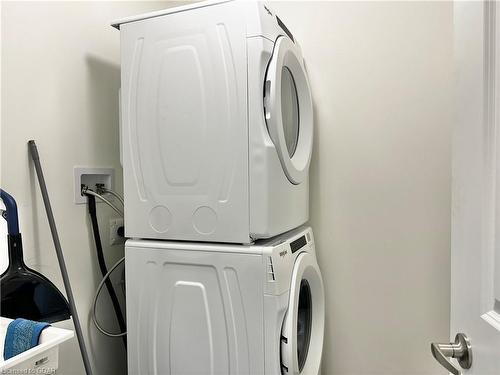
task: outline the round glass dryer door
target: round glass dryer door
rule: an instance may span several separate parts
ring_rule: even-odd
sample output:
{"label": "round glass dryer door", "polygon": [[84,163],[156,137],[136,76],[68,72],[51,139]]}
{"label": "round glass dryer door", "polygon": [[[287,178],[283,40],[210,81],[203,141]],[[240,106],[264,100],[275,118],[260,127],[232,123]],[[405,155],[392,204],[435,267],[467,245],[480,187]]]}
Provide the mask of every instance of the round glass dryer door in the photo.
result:
{"label": "round glass dryer door", "polygon": [[313,374],[318,374],[320,366],[323,345],[325,304],[323,284],[319,268],[313,256],[305,252],[298,255],[293,269],[288,308],[285,317],[282,329],[281,348],[281,360],[282,374],[286,375]]}
{"label": "round glass dryer door", "polygon": [[294,184],[299,184],[306,179],[311,158],[313,137],[313,113],[310,89],[300,49],[288,36],[279,36],[276,41],[273,53],[267,70],[264,94],[264,110],[267,127],[272,140],[276,148],[281,164],[288,179]]}

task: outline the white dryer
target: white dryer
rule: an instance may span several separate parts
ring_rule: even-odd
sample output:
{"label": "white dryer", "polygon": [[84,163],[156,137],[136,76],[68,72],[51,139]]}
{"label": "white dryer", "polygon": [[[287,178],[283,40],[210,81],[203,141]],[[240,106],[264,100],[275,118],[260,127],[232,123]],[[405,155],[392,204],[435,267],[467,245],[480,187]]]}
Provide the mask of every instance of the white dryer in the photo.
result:
{"label": "white dryer", "polygon": [[316,259],[313,235],[310,228],[300,228],[267,242],[259,241],[253,246],[141,240],[128,240],[126,244],[126,275],[128,350],[128,375],[160,374],[165,375],[193,374],[232,375],[259,375],[300,374],[315,375],[319,373],[323,345],[325,308],[323,283]]}
{"label": "white dryer", "polygon": [[127,237],[241,243],[249,243],[260,238],[268,238],[300,226],[308,220],[309,187],[308,174],[313,142],[313,111],[310,90],[300,47],[292,34],[276,14],[265,3],[241,1],[210,1],[197,3],[120,20],[112,24],[121,30],[121,78],[122,160],[124,171],[125,225]]}

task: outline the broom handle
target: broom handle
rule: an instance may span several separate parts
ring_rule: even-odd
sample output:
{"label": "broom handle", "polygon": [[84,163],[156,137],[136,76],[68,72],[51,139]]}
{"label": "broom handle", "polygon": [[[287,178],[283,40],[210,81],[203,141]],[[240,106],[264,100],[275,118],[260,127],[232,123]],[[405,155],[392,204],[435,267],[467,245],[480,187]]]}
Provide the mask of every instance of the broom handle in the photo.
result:
{"label": "broom handle", "polygon": [[51,206],[41,166],[37,147],[34,140],[30,140],[28,143],[31,156],[35,167],[41,191],[53,240],[64,284],[70,307],[70,311],[72,316],[81,353],[85,369],[87,375],[92,375],[92,371],[86,347],[80,322],[77,311],[65,262]]}

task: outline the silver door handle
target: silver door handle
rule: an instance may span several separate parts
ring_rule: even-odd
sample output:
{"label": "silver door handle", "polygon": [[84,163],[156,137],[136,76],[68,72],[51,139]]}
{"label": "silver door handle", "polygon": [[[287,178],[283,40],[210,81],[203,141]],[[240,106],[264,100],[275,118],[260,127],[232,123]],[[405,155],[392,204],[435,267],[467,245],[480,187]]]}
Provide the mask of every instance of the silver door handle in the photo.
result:
{"label": "silver door handle", "polygon": [[460,366],[464,369],[469,369],[472,364],[472,347],[470,341],[464,333],[458,333],[455,338],[455,343],[431,343],[431,351],[434,358],[446,369],[454,375],[460,375],[461,371],[447,358],[453,358],[457,359]]}

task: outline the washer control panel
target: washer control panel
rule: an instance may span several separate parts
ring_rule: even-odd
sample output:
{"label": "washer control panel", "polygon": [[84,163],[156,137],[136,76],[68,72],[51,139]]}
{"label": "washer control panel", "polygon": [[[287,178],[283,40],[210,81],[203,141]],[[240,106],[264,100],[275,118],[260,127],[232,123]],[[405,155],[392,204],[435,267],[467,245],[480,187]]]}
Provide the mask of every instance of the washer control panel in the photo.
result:
{"label": "washer control panel", "polygon": [[308,252],[314,255],[315,253],[312,232],[311,228],[306,228],[297,231],[295,235],[285,234],[281,236],[274,243],[273,247],[266,247],[263,258],[265,262],[266,281],[265,286],[265,294],[279,295],[288,291],[290,287],[290,282],[296,258],[302,252]]}

